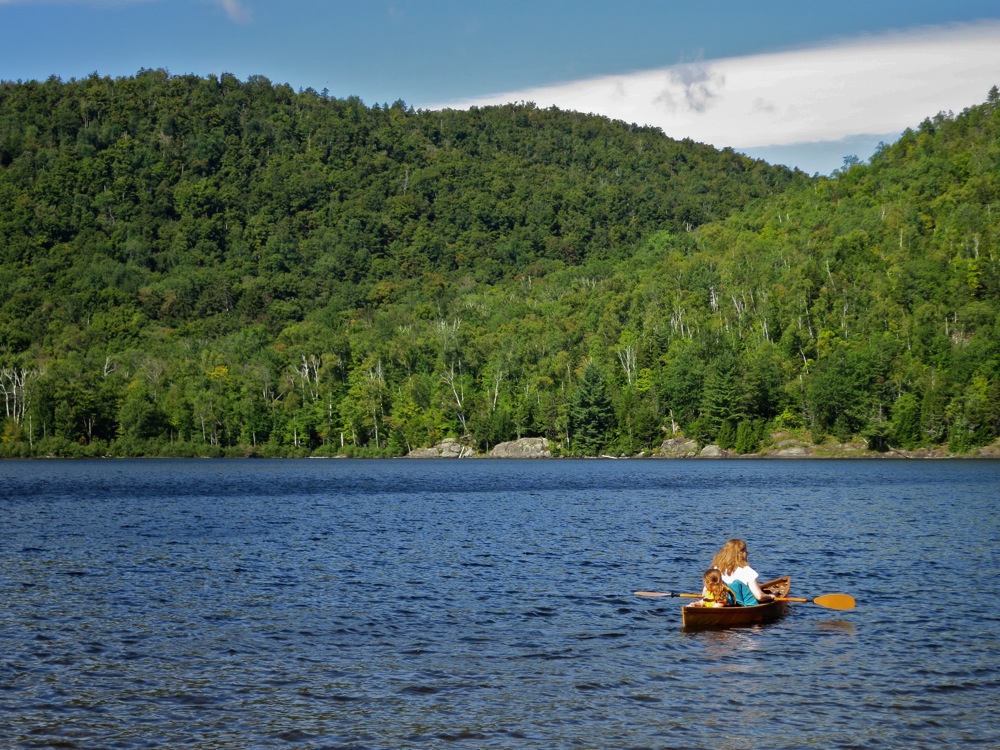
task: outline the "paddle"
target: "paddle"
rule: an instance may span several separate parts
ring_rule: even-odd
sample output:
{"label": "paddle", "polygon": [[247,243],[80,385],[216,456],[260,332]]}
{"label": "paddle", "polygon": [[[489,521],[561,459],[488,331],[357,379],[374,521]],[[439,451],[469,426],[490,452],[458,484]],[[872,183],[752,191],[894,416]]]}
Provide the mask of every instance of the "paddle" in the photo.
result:
{"label": "paddle", "polygon": [[679,597],[702,598],[700,594],[677,593],[671,592],[634,591],[634,595],[648,597]]}
{"label": "paddle", "polygon": [[775,599],[780,601],[801,602],[810,602],[822,607],[839,610],[846,610],[853,609],[856,603],[854,598],[845,594],[836,593],[834,594],[822,595],[811,600],[805,598],[785,597],[776,597]]}
{"label": "paddle", "polygon": [[[790,597],[774,597],[778,601],[812,603],[822,607],[840,610],[854,609],[856,603],[854,598],[848,595],[839,593],[823,595],[811,600],[806,598]],[[700,594],[666,592],[635,591],[633,595],[648,597],[676,597],[701,598]]]}

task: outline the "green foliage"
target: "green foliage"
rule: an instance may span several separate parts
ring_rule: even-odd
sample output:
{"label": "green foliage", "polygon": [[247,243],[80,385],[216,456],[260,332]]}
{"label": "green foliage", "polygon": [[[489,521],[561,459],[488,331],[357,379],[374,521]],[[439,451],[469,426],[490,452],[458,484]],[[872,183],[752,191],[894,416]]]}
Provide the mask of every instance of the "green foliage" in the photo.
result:
{"label": "green foliage", "polygon": [[927,119],[864,164],[850,158],[834,178],[815,178],[620,122],[525,104],[436,113],[336,99],[252,78],[176,76],[148,69],[132,77],[0,84],[0,455],[398,455],[457,436],[482,449],[521,436],[546,435],[557,453],[642,452],[676,431],[742,453],[758,452],[769,427],[810,430],[815,439],[863,437],[876,450],[941,445],[968,452],[1000,436],[1000,112],[994,90],[983,105]]}
{"label": "green foliage", "polygon": [[762,442],[765,423],[761,420],[748,420],[744,419],[738,424],[733,442],[733,449],[736,453],[743,454],[748,454],[758,452]]}
{"label": "green foliage", "polygon": [[908,392],[900,395],[894,406],[889,438],[894,446],[908,450],[918,447],[921,442],[921,431],[920,427],[921,415],[920,405],[914,394]]}
{"label": "green foliage", "polygon": [[585,368],[581,381],[576,388],[570,410],[570,423],[571,445],[575,453],[585,455],[593,455],[600,452],[607,446],[613,425],[614,411],[603,374],[599,367],[592,363]]}

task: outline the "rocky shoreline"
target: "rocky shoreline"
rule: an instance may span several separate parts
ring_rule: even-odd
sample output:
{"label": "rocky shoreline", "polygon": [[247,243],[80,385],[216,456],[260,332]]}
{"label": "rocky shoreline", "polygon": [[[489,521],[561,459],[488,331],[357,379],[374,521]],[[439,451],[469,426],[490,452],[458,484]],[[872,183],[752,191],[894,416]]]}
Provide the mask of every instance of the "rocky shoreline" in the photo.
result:
{"label": "rocky shoreline", "polygon": [[[966,454],[952,453],[943,446],[908,451],[893,449],[883,452],[873,451],[861,440],[845,443],[831,443],[815,444],[799,437],[778,433],[772,436],[770,445],[756,454],[739,454],[725,450],[716,445],[699,446],[698,442],[688,438],[677,437],[664,440],[657,450],[630,456],[601,456],[607,458],[722,459],[770,458],[785,459],[846,458],[891,459],[1000,458],[1000,440]],[[487,453],[477,453],[468,442],[448,437],[432,447],[413,449],[407,458],[511,458],[530,459],[553,458],[553,450],[547,438],[531,437],[497,444]]]}
{"label": "rocky shoreline", "polygon": [[469,445],[455,438],[446,438],[431,448],[420,448],[410,451],[407,457],[412,458],[457,458],[478,457],[511,458],[551,458],[552,454],[548,439],[535,437],[500,443],[493,447],[489,454],[479,454]]}

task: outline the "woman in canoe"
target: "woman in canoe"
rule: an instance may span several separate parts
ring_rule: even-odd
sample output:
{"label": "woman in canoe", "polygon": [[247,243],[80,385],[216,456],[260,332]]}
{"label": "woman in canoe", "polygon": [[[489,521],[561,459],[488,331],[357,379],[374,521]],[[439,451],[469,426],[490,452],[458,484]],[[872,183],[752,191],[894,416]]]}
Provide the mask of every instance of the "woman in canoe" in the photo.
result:
{"label": "woman in canoe", "polygon": [[773,600],[773,596],[764,593],[757,584],[758,574],[748,563],[747,547],[745,541],[740,539],[729,539],[716,554],[712,561],[712,566],[719,569],[722,575],[722,580],[732,591],[738,603],[744,606],[751,606]]}

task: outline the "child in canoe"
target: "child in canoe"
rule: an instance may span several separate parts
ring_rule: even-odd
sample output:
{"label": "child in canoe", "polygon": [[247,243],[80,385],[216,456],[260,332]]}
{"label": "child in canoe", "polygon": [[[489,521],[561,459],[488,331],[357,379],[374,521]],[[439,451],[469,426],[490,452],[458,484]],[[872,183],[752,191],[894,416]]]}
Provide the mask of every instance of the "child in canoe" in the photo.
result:
{"label": "child in canoe", "polygon": [[721,572],[715,568],[711,568],[703,573],[703,587],[702,600],[694,606],[716,607],[731,606],[735,604],[733,593],[723,582]]}

